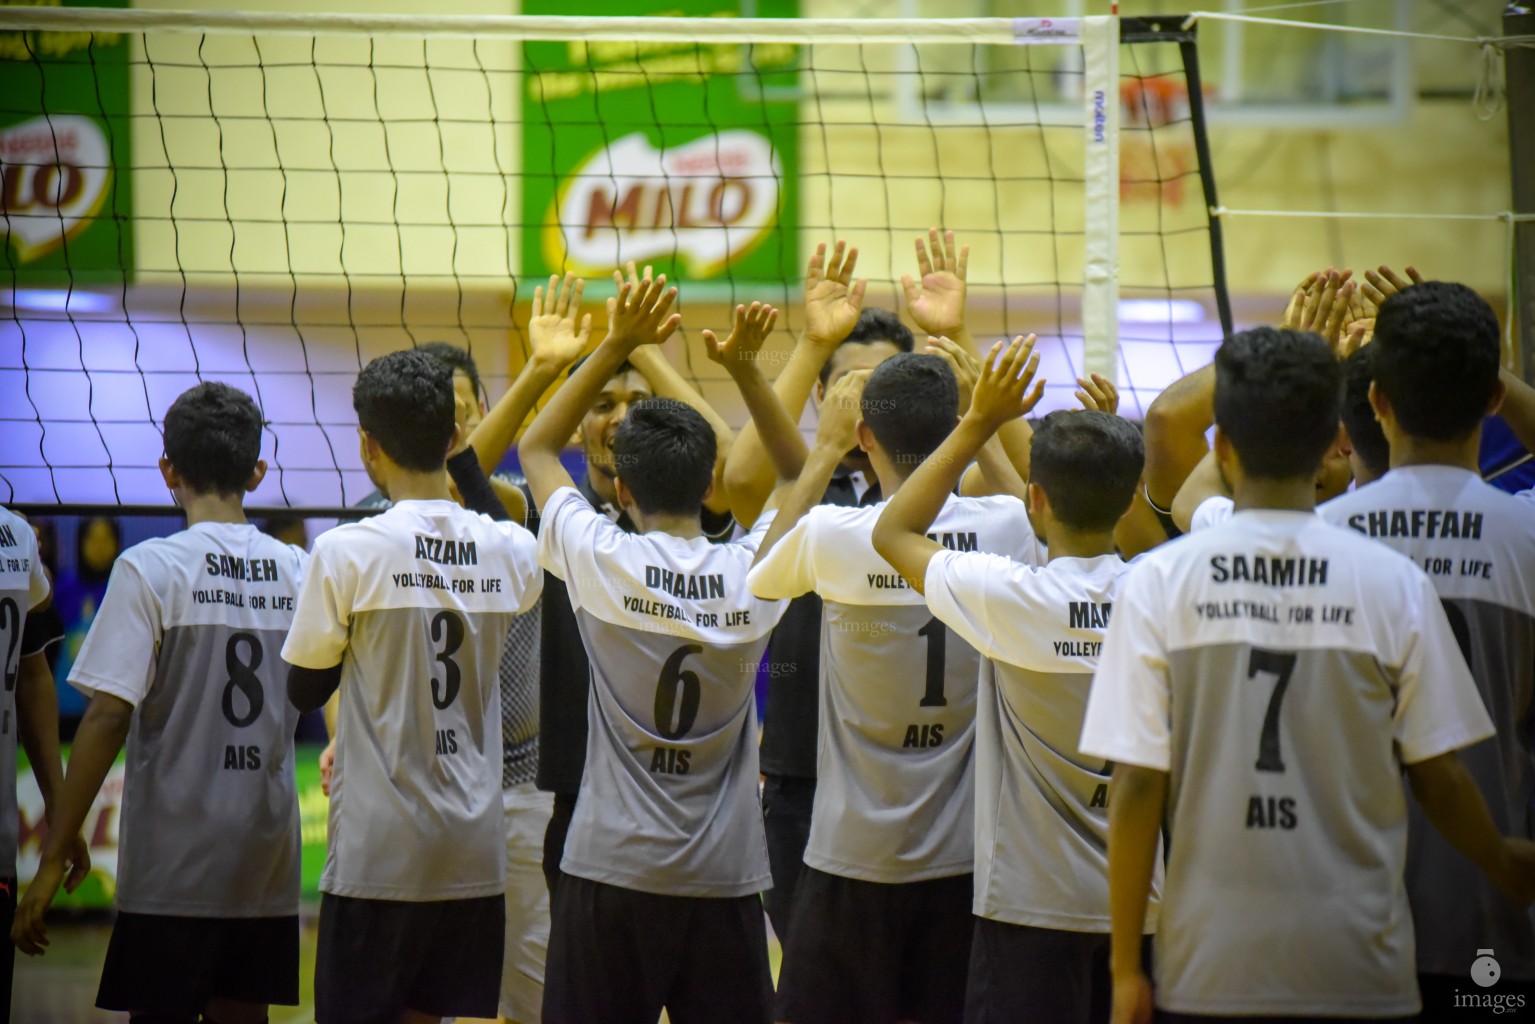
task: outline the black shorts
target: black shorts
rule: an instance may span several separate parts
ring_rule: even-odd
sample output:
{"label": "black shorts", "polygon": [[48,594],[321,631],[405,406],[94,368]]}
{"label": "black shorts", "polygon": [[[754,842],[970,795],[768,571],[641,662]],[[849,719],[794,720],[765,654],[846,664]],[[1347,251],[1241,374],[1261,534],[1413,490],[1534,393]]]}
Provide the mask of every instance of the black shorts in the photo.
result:
{"label": "black shorts", "polygon": [[431,1016],[497,1017],[503,959],[505,918],[505,894],[461,900],[413,902],[352,898],[322,893],[315,978],[316,1021],[320,1024],[394,1024],[406,1008]]}
{"label": "black shorts", "polygon": [[572,820],[577,799],[576,795],[555,793],[553,800],[553,809],[550,820],[545,832],[542,867],[548,889],[552,895],[563,873],[561,867],[566,840]]}
{"label": "black shorts", "polygon": [[640,892],[565,874],[554,891],[542,1013],[544,1024],[654,1024],[665,1007],[673,1024],[770,1024],[772,983],[767,951],[766,926],[760,897],[694,898]]}
{"label": "black shorts", "polygon": [[763,904],[780,942],[785,941],[791,929],[793,903],[799,880],[805,869],[803,858],[809,835],[816,784],[816,779],[766,774],[764,778],[761,803],[773,887],[763,895]]}
{"label": "black shorts", "polygon": [[120,912],[115,920],[106,955],[96,1005],[103,1009],[131,1012],[198,1015],[212,998],[267,1005],[298,1005],[300,925],[298,916],[259,918],[206,918]]}
{"label": "black shorts", "polygon": [[15,945],[2,940],[9,936],[17,905],[17,878],[0,878],[0,928],[5,929],[0,935],[0,943],[7,947],[0,951],[0,1024],[9,1024],[11,1017],[12,990],[15,953]]}
{"label": "black shorts", "polygon": [[[1109,968],[1110,936],[1106,933],[1085,933],[1017,925],[976,917],[971,949],[964,1024],[1106,1024],[1111,1017],[1112,979]],[[1142,962],[1149,975],[1152,940],[1148,935],[1142,943]]]}
{"label": "black shorts", "polygon": [[903,884],[881,884],[832,875],[807,866],[800,880],[793,922],[784,952],[774,1020],[794,1024],[888,1024],[909,1019],[926,1024],[961,1024],[974,921],[971,912],[973,876],[969,874]]}

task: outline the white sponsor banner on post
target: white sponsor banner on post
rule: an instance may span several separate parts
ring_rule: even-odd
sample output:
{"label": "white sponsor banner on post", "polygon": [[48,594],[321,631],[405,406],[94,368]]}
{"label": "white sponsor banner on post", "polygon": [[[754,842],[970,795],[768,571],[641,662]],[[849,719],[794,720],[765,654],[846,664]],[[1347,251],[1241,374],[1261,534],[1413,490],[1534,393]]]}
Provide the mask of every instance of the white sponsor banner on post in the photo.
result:
{"label": "white sponsor banner on post", "polygon": [[1119,233],[1119,20],[1115,16],[1096,16],[1081,19],[1084,68],[1085,193],[1084,198],[1084,273],[1082,303],[1085,371],[1117,380],[1118,237]]}

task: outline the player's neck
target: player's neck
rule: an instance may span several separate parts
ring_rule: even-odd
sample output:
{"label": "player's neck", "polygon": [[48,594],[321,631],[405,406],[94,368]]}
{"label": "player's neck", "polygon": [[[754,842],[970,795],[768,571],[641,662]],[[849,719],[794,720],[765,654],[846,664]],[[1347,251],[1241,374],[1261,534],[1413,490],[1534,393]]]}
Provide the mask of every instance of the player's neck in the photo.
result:
{"label": "player's neck", "polygon": [[639,533],[661,533],[686,539],[703,537],[700,514],[686,515],[665,513],[649,514],[642,511],[635,505],[631,505],[626,510]]}
{"label": "player's neck", "polygon": [[227,496],[200,494],[182,489],[176,492],[176,499],[186,516],[188,527],[204,523],[246,524],[248,521],[244,511],[242,497],[238,495]]}
{"label": "player's neck", "polygon": [[1235,482],[1233,489],[1233,500],[1236,511],[1253,510],[1272,510],[1314,512],[1316,503],[1315,482],[1312,477],[1285,479],[1256,479],[1245,477]]}
{"label": "player's neck", "polygon": [[1112,529],[1108,531],[1083,531],[1073,530],[1053,521],[1047,527],[1044,539],[1049,562],[1059,558],[1070,558],[1089,559],[1114,554],[1116,550]]}
{"label": "player's neck", "polygon": [[453,500],[449,487],[448,477],[445,468],[425,473],[417,472],[394,466],[384,471],[384,489],[393,503],[410,500]]}
{"label": "player's neck", "polygon": [[1470,437],[1449,441],[1439,441],[1405,436],[1393,437],[1390,448],[1390,465],[1392,469],[1409,467],[1442,465],[1465,469],[1479,474],[1480,429]]}

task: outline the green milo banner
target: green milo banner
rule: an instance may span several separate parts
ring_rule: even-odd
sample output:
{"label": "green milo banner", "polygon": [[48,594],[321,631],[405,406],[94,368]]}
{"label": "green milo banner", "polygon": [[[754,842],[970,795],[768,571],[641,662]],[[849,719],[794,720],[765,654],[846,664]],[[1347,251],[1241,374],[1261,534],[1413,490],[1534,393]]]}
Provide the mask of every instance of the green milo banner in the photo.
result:
{"label": "green milo banner", "polygon": [[[131,277],[133,265],[129,73],[130,43],[127,36],[112,32],[0,32],[0,247],[0,285],[25,287],[121,282]],[[128,7],[127,0],[66,0],[65,6]],[[60,0],[20,0],[26,6],[61,6]]]}
{"label": "green milo banner", "polygon": [[[522,273],[533,276],[568,270],[599,279],[627,259],[651,264],[674,279],[777,283],[800,275],[797,245],[797,48],[788,44],[594,41],[531,42],[524,45]],[[581,14],[734,17],[743,13],[734,3],[705,0],[673,0],[663,8],[625,0],[592,0]],[[757,0],[749,13],[763,18],[796,16],[798,0]],[[529,15],[571,13],[566,0],[526,0],[522,10]]]}
{"label": "green milo banner", "polygon": [[[93,805],[82,830],[88,844],[92,863],[90,878],[71,895],[60,890],[55,906],[80,908],[110,908],[116,889],[118,846],[124,774],[123,759],[120,755]],[[323,746],[302,743],[295,748],[295,770],[301,818],[302,846],[302,897],[317,902],[319,878],[324,865],[329,801],[322,789],[318,761]],[[23,888],[35,876],[44,838],[44,808],[42,798],[24,754],[19,753],[17,784],[20,825],[18,849],[18,876]]]}

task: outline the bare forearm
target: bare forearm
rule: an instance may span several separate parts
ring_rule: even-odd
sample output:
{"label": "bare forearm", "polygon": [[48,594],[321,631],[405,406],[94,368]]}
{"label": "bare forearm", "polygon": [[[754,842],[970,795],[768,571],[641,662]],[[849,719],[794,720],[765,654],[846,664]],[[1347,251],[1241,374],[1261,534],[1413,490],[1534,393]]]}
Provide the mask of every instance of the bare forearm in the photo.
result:
{"label": "bare forearm", "polygon": [[809,451],[794,421],[756,364],[745,364],[730,370],[750,415],[754,436],[762,438],[759,447],[764,449],[776,478],[780,480],[793,480],[801,474]]}
{"label": "bare forearm", "polygon": [[1193,515],[1204,501],[1211,497],[1227,494],[1213,451],[1208,452],[1186,479],[1178,491],[1171,508],[1173,520],[1179,529],[1187,533],[1190,529]]}
{"label": "bare forearm", "polygon": [[1505,368],[1500,374],[1505,387],[1505,395],[1500,414],[1520,443],[1528,451],[1535,452],[1535,388]]}
{"label": "bare forearm", "polygon": [[[736,438],[726,462],[725,479],[736,520],[748,525],[757,518],[775,485],[775,473],[754,422],[749,422]],[[803,341],[792,353],[788,362],[773,384],[773,390],[790,420],[796,424],[802,415],[826,359],[826,353]]]}
{"label": "bare forearm", "polygon": [[1140,972],[1142,938],[1167,794],[1168,773],[1134,766],[1115,765],[1108,795],[1109,838],[1108,858],[1111,922],[1111,971],[1115,974]]}
{"label": "bare forearm", "polygon": [[518,432],[549,387],[558,379],[561,369],[529,358],[511,386],[488,412],[470,435],[467,443],[475,449],[481,469],[488,474],[494,471],[514,443]]}
{"label": "bare forearm", "polygon": [[23,658],[20,665],[15,698],[19,738],[27,756],[50,819],[54,812],[56,795],[62,787],[63,771],[60,754],[57,697],[53,678],[44,655],[40,653]]}
{"label": "bare forearm", "polygon": [[920,464],[891,497],[875,528],[874,543],[878,549],[882,536],[906,533],[925,534],[949,499],[962,474],[991,436],[991,431],[968,416],[963,418],[938,448]]}
{"label": "bare forearm", "polygon": [[1147,411],[1145,424],[1146,482],[1151,498],[1164,508],[1169,506],[1183,482],[1208,450],[1204,434],[1214,422],[1213,404],[1215,380],[1214,366],[1211,364],[1175,382],[1162,392]]}
{"label": "bare forearm", "polygon": [[1507,855],[1504,840],[1491,816],[1481,791],[1457,754],[1453,752],[1406,767],[1408,779],[1414,793],[1433,826],[1451,845],[1496,881],[1507,869]]}
{"label": "bare forearm", "polygon": [[43,856],[50,859],[64,858],[70,844],[82,828],[91,806],[125,741],[132,719],[133,707],[124,701],[106,694],[96,694],[89,706],[74,739],[67,771],[59,790]]}
{"label": "bare forearm", "polygon": [[810,452],[800,476],[789,490],[754,559],[754,565],[763,560],[776,543],[812,508],[819,504],[844,454],[819,445]]}
{"label": "bare forearm", "polygon": [[669,398],[682,402],[701,414],[715,432],[721,451],[727,451],[734,439],[734,433],[725,421],[702,396],[672,365],[658,346],[646,346],[634,350],[629,356],[629,360],[651,386],[657,397]]}

